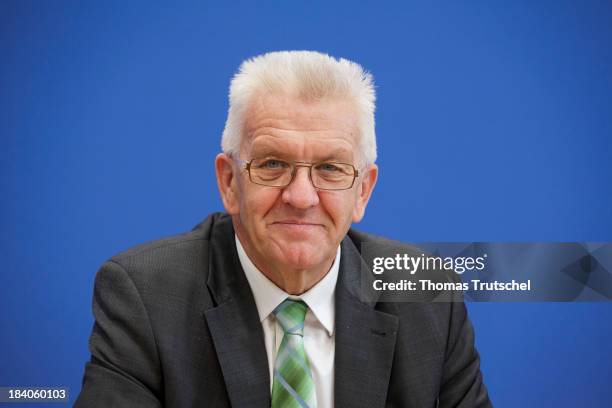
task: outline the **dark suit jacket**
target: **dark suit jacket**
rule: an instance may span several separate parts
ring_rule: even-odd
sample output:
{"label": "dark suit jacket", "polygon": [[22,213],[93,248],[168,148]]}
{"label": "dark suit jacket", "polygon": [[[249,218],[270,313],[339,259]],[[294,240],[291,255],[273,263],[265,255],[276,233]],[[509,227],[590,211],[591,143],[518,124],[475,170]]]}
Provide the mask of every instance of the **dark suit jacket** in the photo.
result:
{"label": "dark suit jacket", "polygon": [[[96,276],[93,300],[94,325],[89,344],[92,359],[86,364],[82,390],[75,404],[77,408],[88,407],[270,407],[270,382],[263,333],[253,296],[237,256],[231,219],[225,214],[217,213],[210,216],[191,232],[138,247],[114,257],[104,264]],[[474,334],[463,303],[387,303],[364,299],[360,294],[361,242],[386,243],[384,239],[351,230],[343,241],[336,297],[335,407],[491,407],[480,371],[478,354],[474,347]]]}

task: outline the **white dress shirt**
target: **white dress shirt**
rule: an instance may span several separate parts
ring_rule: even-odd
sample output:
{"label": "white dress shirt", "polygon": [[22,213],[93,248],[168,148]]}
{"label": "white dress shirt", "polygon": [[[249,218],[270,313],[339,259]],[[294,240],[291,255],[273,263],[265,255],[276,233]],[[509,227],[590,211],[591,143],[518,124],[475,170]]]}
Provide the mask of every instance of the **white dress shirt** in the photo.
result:
{"label": "white dress shirt", "polygon": [[246,254],[238,238],[235,237],[240,263],[245,273],[253,294],[263,329],[270,376],[270,390],[272,390],[274,365],[277,352],[280,346],[284,333],[272,312],[281,303],[287,298],[300,299],[306,303],[308,308],[304,324],[304,345],[306,354],[309,360],[315,387],[318,408],[333,407],[335,339],[335,288],[339,271],[340,247],[338,247],[336,257],[330,270],[321,281],[300,296],[289,295],[277,286],[258,270]]}

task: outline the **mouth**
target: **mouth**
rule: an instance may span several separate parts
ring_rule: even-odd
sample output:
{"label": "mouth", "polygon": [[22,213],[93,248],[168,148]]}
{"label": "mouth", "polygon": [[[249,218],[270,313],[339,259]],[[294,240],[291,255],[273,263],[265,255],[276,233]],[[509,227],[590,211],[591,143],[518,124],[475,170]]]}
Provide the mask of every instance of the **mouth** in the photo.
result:
{"label": "mouth", "polygon": [[272,225],[285,231],[296,234],[308,233],[313,232],[317,229],[323,227],[322,224],[301,220],[288,219],[288,220],[275,221]]}
{"label": "mouth", "polygon": [[319,226],[322,224],[310,222],[302,220],[292,220],[290,219],[288,220],[277,221],[272,224],[288,225],[309,226]]}

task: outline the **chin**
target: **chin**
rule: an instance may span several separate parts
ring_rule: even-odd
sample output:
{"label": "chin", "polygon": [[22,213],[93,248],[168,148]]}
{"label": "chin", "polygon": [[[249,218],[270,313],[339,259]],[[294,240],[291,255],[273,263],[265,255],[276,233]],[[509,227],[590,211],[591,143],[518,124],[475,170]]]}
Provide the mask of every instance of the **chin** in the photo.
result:
{"label": "chin", "polygon": [[296,269],[308,269],[316,266],[325,261],[324,254],[319,246],[306,243],[292,243],[285,245],[279,245],[279,260],[284,264]]}

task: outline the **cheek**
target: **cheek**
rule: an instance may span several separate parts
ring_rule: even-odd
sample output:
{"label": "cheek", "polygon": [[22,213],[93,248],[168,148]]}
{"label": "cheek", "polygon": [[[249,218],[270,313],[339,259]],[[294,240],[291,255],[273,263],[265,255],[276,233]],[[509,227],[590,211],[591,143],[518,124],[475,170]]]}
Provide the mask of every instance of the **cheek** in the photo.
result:
{"label": "cheek", "polygon": [[356,196],[350,191],[344,194],[324,193],[320,194],[320,202],[326,212],[328,213],[336,227],[336,228],[345,229],[350,225],[354,208],[356,203]]}
{"label": "cheek", "polygon": [[243,217],[254,219],[255,221],[265,216],[276,203],[280,196],[280,191],[277,189],[263,187],[261,188],[247,188],[243,193],[240,206]]}

